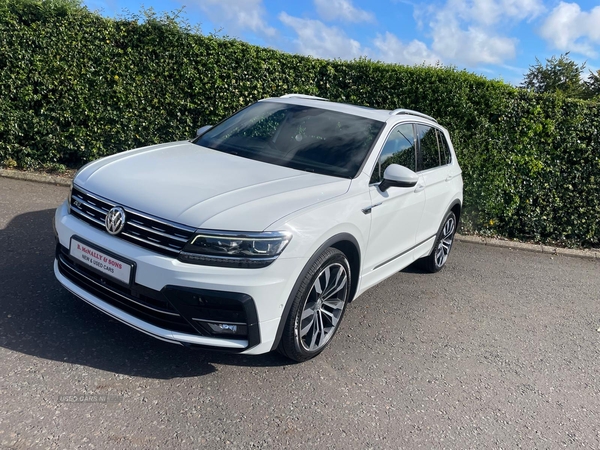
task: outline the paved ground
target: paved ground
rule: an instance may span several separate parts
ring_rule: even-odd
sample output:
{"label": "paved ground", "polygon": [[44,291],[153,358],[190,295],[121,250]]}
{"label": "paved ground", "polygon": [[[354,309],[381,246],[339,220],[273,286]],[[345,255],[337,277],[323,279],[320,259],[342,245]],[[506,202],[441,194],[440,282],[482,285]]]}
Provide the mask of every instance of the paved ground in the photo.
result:
{"label": "paved ground", "polygon": [[60,288],[51,271],[54,243],[51,224],[52,211],[66,196],[66,188],[0,178],[0,449],[65,448],[227,448],[391,448],[600,448],[600,262],[457,243],[447,267],[435,276],[407,269],[369,291],[349,307],[341,330],[325,353],[305,364],[291,364],[276,354],[248,357],[188,350],[157,341],[106,317]]}

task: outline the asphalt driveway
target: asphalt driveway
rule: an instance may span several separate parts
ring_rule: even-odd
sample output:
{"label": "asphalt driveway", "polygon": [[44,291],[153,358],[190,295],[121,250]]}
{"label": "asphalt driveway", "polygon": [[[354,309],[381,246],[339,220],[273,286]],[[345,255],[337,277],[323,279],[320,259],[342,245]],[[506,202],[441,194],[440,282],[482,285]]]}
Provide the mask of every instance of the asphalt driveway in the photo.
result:
{"label": "asphalt driveway", "polygon": [[351,304],[337,337],[321,356],[304,364],[293,364],[276,354],[248,357],[185,349],[150,338],[105,316],[59,287],[52,273],[54,241],[51,223],[54,208],[67,197],[67,188],[0,178],[0,449],[59,448],[201,448],[212,449],[285,448],[394,449],[405,448],[600,448],[600,262],[457,243],[446,268],[436,276],[408,268],[372,289]]}

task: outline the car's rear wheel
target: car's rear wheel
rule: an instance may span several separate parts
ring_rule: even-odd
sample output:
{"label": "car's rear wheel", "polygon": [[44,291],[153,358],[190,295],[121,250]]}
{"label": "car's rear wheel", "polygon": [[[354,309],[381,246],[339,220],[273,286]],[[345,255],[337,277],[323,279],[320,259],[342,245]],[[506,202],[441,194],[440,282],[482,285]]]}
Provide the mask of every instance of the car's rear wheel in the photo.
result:
{"label": "car's rear wheel", "polygon": [[445,217],[441,228],[439,232],[432,251],[430,255],[419,260],[420,266],[427,271],[434,273],[440,271],[446,263],[453,244],[455,232],[456,232],[457,223],[456,214],[451,210]]}
{"label": "car's rear wheel", "polygon": [[328,248],[313,264],[305,276],[295,297],[288,317],[278,349],[284,355],[296,361],[305,361],[314,357],[324,350],[331,340],[339,327],[347,304],[351,286],[350,267],[346,256],[340,251],[334,248]]}

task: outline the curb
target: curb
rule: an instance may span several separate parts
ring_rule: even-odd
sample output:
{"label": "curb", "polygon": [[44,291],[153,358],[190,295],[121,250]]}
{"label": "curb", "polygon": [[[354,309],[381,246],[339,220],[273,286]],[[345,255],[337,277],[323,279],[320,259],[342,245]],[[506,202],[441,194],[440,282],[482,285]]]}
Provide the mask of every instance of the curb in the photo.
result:
{"label": "curb", "polygon": [[488,238],[480,236],[473,236],[461,235],[457,233],[454,237],[457,241],[489,246],[533,252],[561,256],[567,256],[600,261],[600,250],[593,249],[591,250],[585,250],[571,249],[548,246],[540,244],[533,244],[493,238]]}
{"label": "curb", "polygon": [[[520,250],[539,253],[544,253],[554,255],[574,257],[600,261],[600,250],[578,250],[547,246],[540,244],[532,244],[479,236],[475,236],[461,235],[457,233],[454,237],[457,241],[503,248]],[[0,177],[37,182],[69,187],[72,179],[68,177],[51,175],[47,174],[6,169],[0,169]]]}
{"label": "curb", "polygon": [[56,185],[69,187],[72,179],[70,177],[58,176],[40,173],[20,171],[16,170],[6,169],[0,169],[0,177],[29,181],[37,182]]}

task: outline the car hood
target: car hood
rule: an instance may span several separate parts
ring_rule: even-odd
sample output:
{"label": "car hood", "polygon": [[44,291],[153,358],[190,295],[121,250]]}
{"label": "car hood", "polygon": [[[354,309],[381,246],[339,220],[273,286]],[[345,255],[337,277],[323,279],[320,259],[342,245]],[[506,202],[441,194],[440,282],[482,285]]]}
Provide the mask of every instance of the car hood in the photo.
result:
{"label": "car hood", "polygon": [[196,145],[186,141],[149,147],[125,152],[96,161],[83,168],[74,180],[78,186],[123,206],[196,228],[239,231],[261,231],[277,220],[298,210],[343,194],[347,191],[351,180],[311,173],[252,160],[220,152]]}

